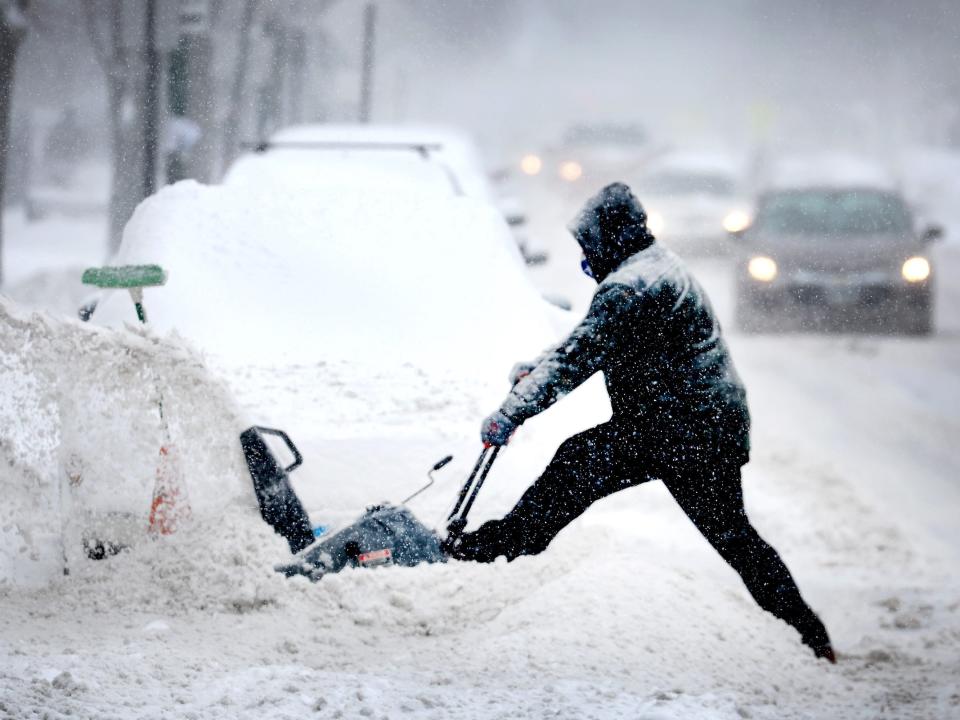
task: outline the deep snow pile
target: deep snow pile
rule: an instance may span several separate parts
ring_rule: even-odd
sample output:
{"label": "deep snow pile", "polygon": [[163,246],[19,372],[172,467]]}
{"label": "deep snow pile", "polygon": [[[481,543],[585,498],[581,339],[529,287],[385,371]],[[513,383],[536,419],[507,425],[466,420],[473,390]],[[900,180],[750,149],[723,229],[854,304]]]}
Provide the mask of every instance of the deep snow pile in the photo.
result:
{"label": "deep snow pile", "polygon": [[[407,360],[432,367],[508,368],[515,352],[537,354],[552,337],[549,308],[527,281],[519,254],[503,220],[492,207],[467,198],[443,198],[417,192],[383,195],[353,190],[266,192],[263,187],[203,186],[189,180],[164,189],[140,205],[126,229],[116,264],[159,263],[170,272],[167,286],[146,292],[146,305],[151,323],[162,331],[173,327],[203,350],[231,362],[301,363],[333,358],[399,364]],[[94,321],[112,323],[134,319],[132,307],[125,295],[110,293],[94,315]]]}
{"label": "deep snow pile", "polygon": [[[159,337],[135,327],[116,330],[95,327],[40,312],[27,312],[0,297],[0,366],[5,381],[0,385],[0,426],[4,427],[0,479],[4,500],[0,508],[0,582],[43,582],[61,573],[65,559],[70,566],[82,558],[82,536],[100,532],[105,523],[107,532],[144,540],[161,445],[167,444],[157,407],[161,398],[173,448],[172,457],[182,471],[197,526],[210,528],[226,512],[255,518],[255,502],[236,439],[243,422],[225,385],[212,376],[197,354],[175,336]],[[212,528],[206,541],[217,538]]]}
{"label": "deep snow pile", "polygon": [[[37,592],[0,590],[5,612],[0,619],[1,708],[15,716],[47,712],[75,716],[236,718],[335,717],[506,717],[777,718],[951,717],[951,672],[955,679],[956,581],[950,578],[951,558],[900,526],[911,519],[887,516],[862,490],[872,480],[837,470],[837,456],[799,452],[792,431],[813,421],[819,410],[798,401],[808,390],[783,384],[776,347],[752,338],[742,348],[759,357],[742,368],[756,395],[761,430],[746,482],[748,508],[762,533],[781,549],[807,596],[833,630],[842,658],[837,667],[815,662],[794,632],[754,606],[734,574],[703,541],[660,485],[654,483],[603,501],[561,535],[546,555],[493,565],[457,564],[349,572],[313,584],[272,574],[268,565],[284,553],[264,525],[228,511],[213,525],[135,548],[105,563],[79,563],[73,575]],[[323,469],[316,481],[329,507],[345,508],[391,478],[419,474],[437,439],[361,437],[356,426],[341,438],[317,441],[307,465]],[[411,402],[401,411],[409,423],[433,428],[447,418],[446,445],[464,461],[477,443],[462,433],[461,407],[430,404],[435,388],[401,373],[394,380]],[[905,389],[853,381],[847,390],[851,398],[870,398],[871,411],[882,419],[901,406]],[[801,344],[794,365],[814,364],[825,354],[856,369],[862,358],[839,340]],[[533,469],[497,465],[483,494],[498,500],[529,482]],[[303,428],[332,410],[344,424],[363,425],[362,414],[341,413],[334,390],[323,390],[325,404],[300,403]],[[519,433],[503,460],[550,452],[552,440],[534,425]],[[416,510],[425,519],[435,516],[453,492],[447,476]],[[388,415],[397,411],[390,391],[364,401]],[[343,366],[300,390],[310,400],[329,377],[344,381]],[[797,416],[780,412],[783,402],[801,409]],[[476,510],[477,520],[497,511],[489,506]],[[281,414],[287,399],[264,411]],[[575,393],[554,408],[562,415]]]}

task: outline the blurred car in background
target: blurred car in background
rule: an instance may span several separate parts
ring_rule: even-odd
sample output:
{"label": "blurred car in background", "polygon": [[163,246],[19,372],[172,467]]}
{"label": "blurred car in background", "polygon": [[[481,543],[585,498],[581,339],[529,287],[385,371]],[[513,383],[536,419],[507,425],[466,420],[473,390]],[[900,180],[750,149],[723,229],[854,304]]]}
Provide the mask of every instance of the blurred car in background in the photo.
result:
{"label": "blurred car in background", "polygon": [[571,126],[563,135],[560,141],[537,152],[524,155],[518,164],[522,173],[530,177],[537,177],[546,182],[559,182],[573,186],[582,182],[597,187],[606,183],[623,180],[625,172],[647,158],[653,150],[646,131],[641,125],[630,123],[611,123],[607,124],[584,124]]}
{"label": "blurred car in background", "polygon": [[649,228],[657,238],[682,255],[722,254],[730,250],[725,240],[728,233],[740,231],[750,223],[751,205],[744,187],[744,167],[735,157],[721,153],[671,152],[656,158],[643,168],[639,176],[627,179],[647,211]]}
{"label": "blurred car in background", "polygon": [[736,269],[736,318],[739,328],[747,332],[784,329],[798,322],[801,327],[820,326],[842,329],[872,329],[922,335],[932,331],[934,273],[927,246],[943,232],[933,225],[918,234],[910,209],[900,194],[891,188],[872,186],[844,186],[825,184],[772,189],[759,197],[752,225],[735,233],[740,251]]}

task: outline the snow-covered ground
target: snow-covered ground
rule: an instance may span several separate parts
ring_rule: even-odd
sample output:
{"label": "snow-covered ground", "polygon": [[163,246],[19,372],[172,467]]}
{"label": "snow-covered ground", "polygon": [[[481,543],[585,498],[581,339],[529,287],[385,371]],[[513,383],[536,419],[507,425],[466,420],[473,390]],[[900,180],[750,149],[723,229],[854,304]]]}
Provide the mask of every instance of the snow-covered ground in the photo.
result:
{"label": "snow-covered ground", "polygon": [[72,314],[90,293],[90,289],[83,286],[80,279],[84,267],[101,264],[106,256],[107,220],[101,215],[70,216],[52,215],[41,222],[30,222],[20,207],[9,210],[4,216],[3,277],[2,293],[30,306]]}
{"label": "snow-covered ground", "polygon": [[[239,363],[197,354],[179,341],[98,330],[56,318],[24,319],[25,310],[8,304],[0,323],[0,359],[27,355],[47,338],[97,338],[104,350],[121,347],[133,361],[155,363],[153,374],[117,379],[140,387],[120,416],[141,418],[129,431],[149,436],[154,399],[145,377],[170,388],[169,414],[187,444],[187,480],[198,499],[193,526],[171,537],[144,542],[105,562],[84,561],[71,549],[71,573],[34,588],[7,582],[0,589],[0,717],[234,718],[337,717],[511,718],[947,718],[960,716],[960,523],[960,457],[953,449],[960,427],[960,245],[947,241],[935,251],[939,270],[937,334],[928,339],[827,336],[730,336],[734,356],[748,387],[755,425],[753,460],[744,472],[747,508],[760,531],[782,552],[811,605],[821,613],[839,649],[837,666],[816,661],[791,629],[756,608],[735,575],[704,542],[656,482],[603,500],[562,534],[544,555],[490,566],[459,564],[345,572],[314,585],[277,576],[270,567],[285,558],[285,545],[257,516],[250,497],[236,496],[242,460],[219,444],[253,420],[282,427],[300,444],[307,461],[292,477],[315,522],[341,522],[370,503],[411,493],[433,461],[450,451],[458,458],[413,508],[427,522],[439,520],[476,453],[478,424],[506,386],[504,366],[473,383],[458,373],[399,363],[393,368],[336,359]],[[474,523],[504,511],[530,482],[566,434],[603,419],[609,409],[596,379],[520,431],[493,472],[472,515]],[[537,279],[582,303],[588,290],[567,237],[549,234],[553,261]],[[723,316],[730,317],[730,283],[726,266],[713,260],[695,266]],[[82,394],[72,394],[75,413],[110,413],[82,405]],[[151,463],[152,444],[140,438],[133,449]],[[227,499],[222,510],[208,500],[211,486]],[[103,388],[119,361],[96,374]],[[191,369],[178,374],[177,357]]]}

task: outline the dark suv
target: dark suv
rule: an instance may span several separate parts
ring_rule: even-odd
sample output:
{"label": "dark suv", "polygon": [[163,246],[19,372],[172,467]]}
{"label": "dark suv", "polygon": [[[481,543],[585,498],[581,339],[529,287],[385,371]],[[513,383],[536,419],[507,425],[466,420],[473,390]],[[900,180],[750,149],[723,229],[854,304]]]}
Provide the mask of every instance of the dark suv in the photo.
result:
{"label": "dark suv", "polygon": [[743,331],[774,330],[792,326],[869,329],[927,335],[932,329],[933,271],[927,250],[929,243],[941,235],[941,229],[932,226],[920,235],[915,232],[912,214],[901,196],[894,192],[867,187],[844,188],[816,187],[770,191],[759,198],[753,222],[746,230],[735,234],[741,249],[736,268],[736,322]]}

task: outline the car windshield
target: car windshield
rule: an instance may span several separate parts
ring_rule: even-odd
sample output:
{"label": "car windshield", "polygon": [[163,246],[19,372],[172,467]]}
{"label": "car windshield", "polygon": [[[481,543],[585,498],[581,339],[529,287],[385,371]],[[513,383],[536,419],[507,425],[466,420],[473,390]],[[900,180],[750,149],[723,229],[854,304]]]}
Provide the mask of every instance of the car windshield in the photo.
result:
{"label": "car windshield", "polygon": [[719,174],[695,173],[664,172],[648,176],[640,181],[637,188],[645,194],[664,195],[709,195],[727,196],[735,194],[735,182],[730,178]]}
{"label": "car windshield", "polygon": [[847,235],[909,232],[912,225],[909,210],[898,196],[888,193],[868,190],[818,191],[792,191],[768,195],[760,204],[755,223],[755,228],[769,233],[796,235]]}

